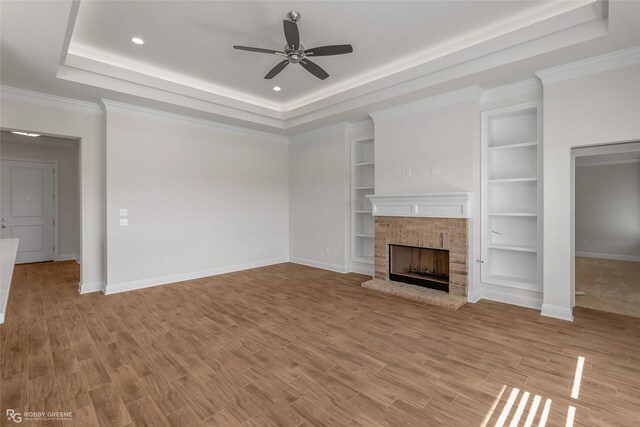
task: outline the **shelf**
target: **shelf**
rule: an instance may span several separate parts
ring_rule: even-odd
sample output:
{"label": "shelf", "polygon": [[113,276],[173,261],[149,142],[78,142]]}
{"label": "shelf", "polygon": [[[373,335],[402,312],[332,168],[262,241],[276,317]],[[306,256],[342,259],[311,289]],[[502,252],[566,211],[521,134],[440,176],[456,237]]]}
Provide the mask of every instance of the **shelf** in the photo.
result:
{"label": "shelf", "polygon": [[374,162],[362,162],[360,163],[355,163],[354,166],[359,167],[365,166],[374,165]]}
{"label": "shelf", "polygon": [[537,181],[537,177],[524,177],[522,178],[511,178],[491,179],[487,180],[487,182],[492,183],[506,183],[527,182],[533,182]]}
{"label": "shelf", "polygon": [[366,210],[355,210],[357,211],[353,211],[357,214],[372,214],[372,211]]}
{"label": "shelf", "polygon": [[529,147],[535,146],[539,145],[537,141],[531,141],[533,142],[528,142],[512,144],[508,144],[495,146],[486,147],[488,151],[492,151],[508,149],[513,149]]}
{"label": "shelf", "polygon": [[537,213],[516,212],[492,212],[494,213],[489,213],[486,215],[493,216],[504,216],[523,217],[537,217]]}
{"label": "shelf", "polygon": [[513,276],[495,275],[490,275],[485,282],[492,284],[511,287],[528,290],[535,290],[539,289],[539,285],[537,281],[533,279]]}
{"label": "shelf", "polygon": [[489,244],[488,247],[489,249],[504,250],[516,251],[527,252],[537,253],[537,248],[533,247],[518,245],[496,244]]}
{"label": "shelf", "polygon": [[374,238],[375,236],[376,235],[368,234],[354,234],[355,237],[362,238]]}
{"label": "shelf", "polygon": [[364,186],[360,187],[354,187],[355,190],[372,190],[375,188],[372,186]]}

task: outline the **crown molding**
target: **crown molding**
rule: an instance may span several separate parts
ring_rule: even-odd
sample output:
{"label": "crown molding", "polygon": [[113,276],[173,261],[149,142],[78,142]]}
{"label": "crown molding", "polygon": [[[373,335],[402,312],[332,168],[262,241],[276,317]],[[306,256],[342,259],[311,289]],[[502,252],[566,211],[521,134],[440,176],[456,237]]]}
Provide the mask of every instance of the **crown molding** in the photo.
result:
{"label": "crown molding", "polygon": [[0,89],[1,98],[4,99],[14,101],[39,105],[48,107],[61,108],[72,111],[93,114],[102,114],[102,110],[98,104],[74,99],[57,96],[29,90],[2,85]]}
{"label": "crown molding", "polygon": [[107,113],[112,112],[117,112],[124,113],[146,118],[160,119],[177,123],[194,125],[222,131],[262,138],[281,143],[289,143],[289,137],[282,135],[216,122],[168,112],[138,106],[105,99],[101,99],[101,106]]}
{"label": "crown molding", "polygon": [[529,79],[489,89],[483,91],[481,98],[481,103],[484,104],[501,101],[519,96],[532,95],[538,96],[540,99],[542,96],[542,85],[538,77]]}
{"label": "crown molding", "polygon": [[590,58],[551,68],[538,71],[535,73],[545,85],[594,74],[633,65],[640,63],[640,45],[629,48]]}
{"label": "crown molding", "polygon": [[376,122],[394,118],[401,117],[432,109],[439,108],[467,101],[475,100],[479,100],[482,92],[480,86],[474,85],[458,90],[399,105],[374,112],[369,113],[369,116]]}

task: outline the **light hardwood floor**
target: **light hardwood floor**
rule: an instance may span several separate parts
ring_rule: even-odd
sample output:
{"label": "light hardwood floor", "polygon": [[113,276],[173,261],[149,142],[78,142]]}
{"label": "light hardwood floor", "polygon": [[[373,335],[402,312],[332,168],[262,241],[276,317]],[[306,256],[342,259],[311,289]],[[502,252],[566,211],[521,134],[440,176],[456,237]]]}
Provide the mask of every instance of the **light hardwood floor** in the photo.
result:
{"label": "light hardwood floor", "polygon": [[[359,287],[365,276],[336,274],[290,263],[109,296],[97,293],[80,296],[77,292],[78,266],[72,262],[16,266],[7,320],[0,330],[2,424],[12,426],[4,411],[73,411],[73,419],[64,425],[91,426],[296,426],[300,425],[405,426],[448,426],[539,425],[548,407],[547,425],[565,425],[570,408],[575,408],[574,425],[640,425],[640,324],[639,319],[576,308],[574,324],[541,317],[536,311],[485,301],[453,311],[412,302]],[[571,398],[578,357],[585,357],[578,398]]]}

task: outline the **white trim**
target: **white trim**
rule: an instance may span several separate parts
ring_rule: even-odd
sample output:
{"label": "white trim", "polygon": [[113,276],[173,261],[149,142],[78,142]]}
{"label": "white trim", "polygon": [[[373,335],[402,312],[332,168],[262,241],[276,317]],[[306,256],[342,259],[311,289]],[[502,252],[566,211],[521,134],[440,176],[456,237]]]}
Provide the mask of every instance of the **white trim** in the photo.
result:
{"label": "white trim", "polygon": [[311,260],[302,258],[294,257],[290,257],[289,262],[302,265],[318,268],[335,272],[342,273],[346,273],[349,271],[342,265],[322,262],[322,261]]}
{"label": "white trim", "polygon": [[617,254],[602,253],[583,251],[575,251],[575,257],[582,257],[602,259],[611,260],[625,261],[636,262],[640,262],[640,256]]}
{"label": "white trim", "polygon": [[288,261],[287,257],[276,258],[246,263],[216,268],[194,272],[177,274],[169,276],[159,277],[119,283],[107,284],[104,291],[106,295],[151,287],[169,284],[223,274],[277,264],[284,263]]}
{"label": "white trim", "polygon": [[375,121],[381,121],[413,114],[427,110],[434,109],[456,104],[462,102],[472,100],[479,100],[482,92],[480,86],[475,85],[438,95],[384,109],[369,113],[369,116]]}
{"label": "white trim", "polygon": [[468,292],[467,298],[467,302],[470,303],[476,303],[482,300],[482,293],[480,292]]}
{"label": "white trim", "polygon": [[441,218],[470,218],[470,202],[472,198],[472,193],[468,192],[451,192],[449,193],[409,194],[405,195],[371,195],[367,196],[370,200],[372,204],[372,216],[378,216],[432,217]]}
{"label": "white trim", "polygon": [[486,104],[526,95],[538,95],[542,98],[542,85],[539,79],[535,78],[525,80],[501,86],[488,89],[482,92],[481,101],[482,104]]}
{"label": "white trim", "polygon": [[95,292],[100,292],[100,291],[104,292],[105,286],[104,282],[92,282],[94,283],[80,284],[79,285],[79,289],[78,289],[80,294],[85,294]]}
{"label": "white trim", "polygon": [[58,255],[58,257],[57,261],[65,261],[74,260],[77,262],[78,262],[78,258],[77,254],[73,253],[71,254],[64,254]]}
{"label": "white trim", "polygon": [[355,262],[357,263],[352,263],[349,268],[349,272],[350,272],[367,275],[374,277],[374,267],[375,266],[362,263],[359,263]]}
{"label": "white trim", "polygon": [[519,306],[539,310],[542,308],[543,302],[543,296],[541,292],[511,288],[507,286],[496,285],[485,283],[481,283],[481,289],[480,294],[476,293],[474,297]]}
{"label": "white trim", "polygon": [[640,163],[640,158],[636,158],[632,159],[621,159],[613,160],[591,161],[581,162],[580,165],[577,161],[575,165],[577,167],[602,166],[613,165],[627,164]]}
{"label": "white trim", "polygon": [[562,307],[548,304],[543,304],[541,310],[541,315],[543,316],[555,318],[568,321],[573,321],[574,319],[571,308],[566,307]]}
{"label": "white trim", "polygon": [[544,85],[563,81],[624,67],[634,65],[640,63],[640,46],[635,46],[630,48],[624,49],[598,56],[534,72],[541,80]]}
{"label": "white trim", "polygon": [[101,104],[107,112],[118,112],[136,115],[140,117],[167,120],[179,123],[201,126],[218,130],[226,131],[244,135],[248,135],[267,139],[288,144],[289,140],[288,136],[255,130],[243,127],[226,124],[163,111],[114,101],[102,98]]}
{"label": "white trim", "polygon": [[2,85],[0,88],[1,95],[3,99],[34,104],[47,107],[60,108],[72,111],[93,114],[102,114],[102,110],[98,104],[39,92]]}

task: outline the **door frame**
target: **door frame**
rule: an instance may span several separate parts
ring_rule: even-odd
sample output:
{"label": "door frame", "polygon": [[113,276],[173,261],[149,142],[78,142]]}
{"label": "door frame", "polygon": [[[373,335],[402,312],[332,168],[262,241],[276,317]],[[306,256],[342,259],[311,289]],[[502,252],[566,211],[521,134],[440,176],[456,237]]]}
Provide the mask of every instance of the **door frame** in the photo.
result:
{"label": "door frame", "polygon": [[53,203],[53,243],[54,247],[53,254],[53,261],[59,261],[59,220],[58,216],[59,212],[58,209],[59,197],[58,186],[59,164],[58,160],[47,160],[37,159],[21,158],[0,156],[0,160],[21,162],[40,163],[50,164],[54,167],[53,182],[53,192],[54,196]]}
{"label": "door frame", "polygon": [[576,158],[592,156],[602,154],[625,153],[640,152],[640,141],[636,140],[623,141],[604,143],[595,145],[572,147],[570,148],[571,154],[571,185],[570,215],[571,225],[571,282],[570,286],[571,296],[571,308],[576,307],[575,267],[575,224],[576,220],[575,203],[575,195],[576,179],[575,175],[576,165]]}

